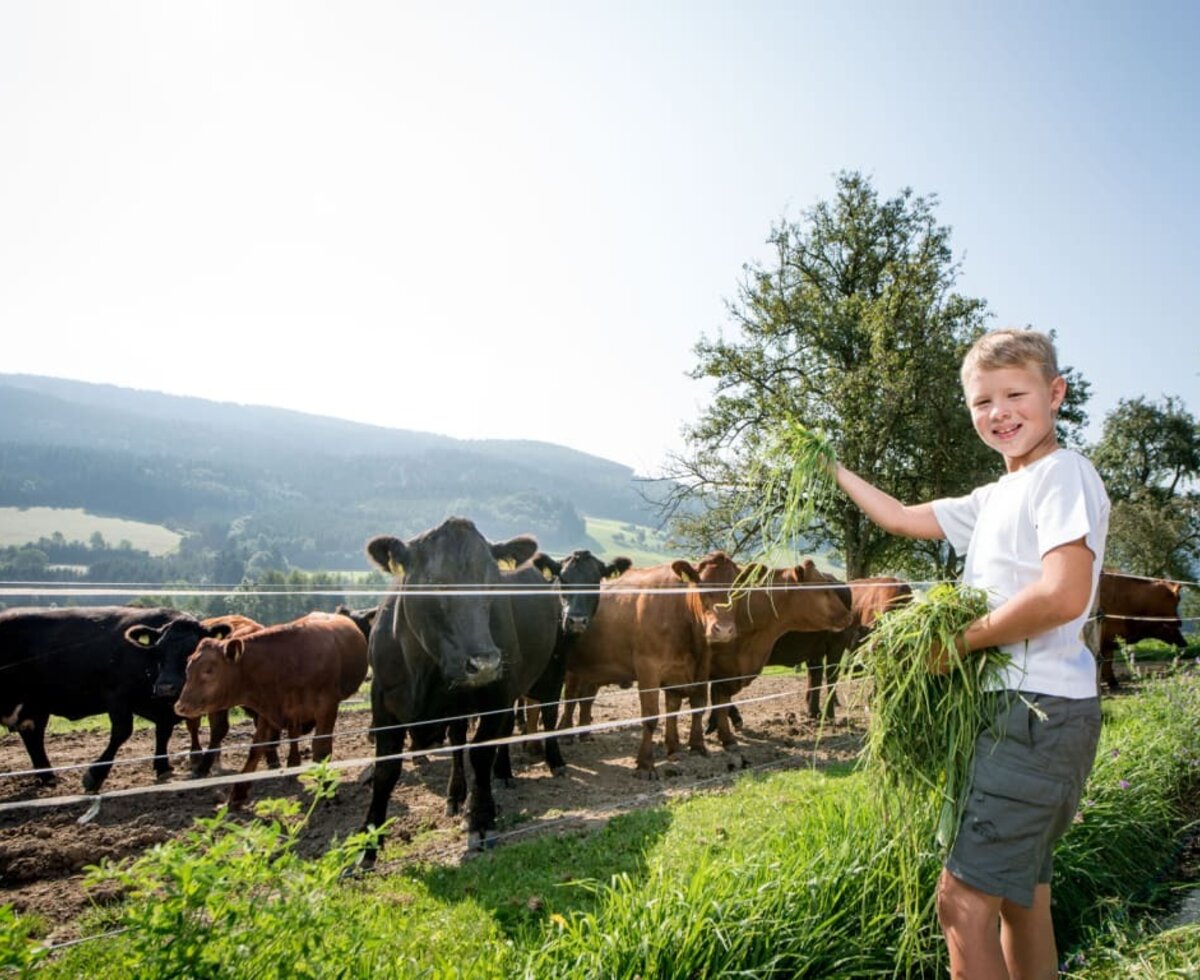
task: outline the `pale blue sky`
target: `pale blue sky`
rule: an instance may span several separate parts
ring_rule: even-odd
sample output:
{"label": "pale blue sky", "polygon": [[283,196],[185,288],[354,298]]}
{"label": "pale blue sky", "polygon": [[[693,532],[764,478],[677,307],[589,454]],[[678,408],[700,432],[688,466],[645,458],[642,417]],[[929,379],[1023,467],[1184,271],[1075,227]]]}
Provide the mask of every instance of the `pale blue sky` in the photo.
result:
{"label": "pale blue sky", "polygon": [[1063,358],[1092,382],[1094,423],[1122,397],[1176,395],[1200,415],[1200,320],[1193,297],[1200,265],[1200,201],[1195,184],[1200,145],[1200,3],[1028,3],[402,2],[56,3],[10,0],[0,5],[0,128],[5,144],[0,185],[0,371],[44,374],[301,410],[458,436],[552,440],[654,472],[705,399],[705,385],[687,378],[697,338],[720,330],[745,263],[760,256],[771,224],[830,196],[838,169],[865,171],[882,195],[934,192],[963,266],[960,291],[988,299],[996,324],[1057,329]]}

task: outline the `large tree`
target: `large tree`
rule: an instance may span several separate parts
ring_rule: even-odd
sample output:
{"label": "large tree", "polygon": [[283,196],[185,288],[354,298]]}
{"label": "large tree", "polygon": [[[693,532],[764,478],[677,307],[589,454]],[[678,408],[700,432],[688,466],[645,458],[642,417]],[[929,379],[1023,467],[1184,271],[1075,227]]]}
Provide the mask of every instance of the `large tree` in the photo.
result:
{"label": "large tree", "polygon": [[[846,171],[837,176],[835,197],[808,210],[799,222],[782,221],[771,229],[772,260],[747,266],[735,300],[728,304],[729,333],[698,342],[693,377],[713,379],[716,395],[699,420],[686,430],[689,451],[673,458],[670,475],[680,482],[668,503],[675,537],[692,545],[752,553],[771,540],[784,500],[755,501],[756,488],[747,484],[774,443],[773,434],[793,420],[824,432],[844,464],[903,501],[914,501],[964,493],[1001,472],[1000,460],[974,435],[962,396],[958,370],[967,348],[985,330],[986,302],[954,292],[960,267],[951,254],[949,228],[935,221],[936,196],[921,197],[906,189],[890,200],[881,200],[866,176]],[[847,576],[858,577],[883,568],[941,575],[953,572],[957,557],[944,544],[903,542],[884,533],[843,496],[820,507],[810,547],[832,545],[844,552]],[[1064,439],[1076,439],[1087,385],[1070,377],[1072,396],[1062,419]]]}
{"label": "large tree", "polygon": [[1091,455],[1105,481],[1112,504],[1109,539],[1106,555],[1107,563],[1129,573],[1192,580],[1200,563],[1200,424],[1176,397],[1167,397],[1156,403],[1141,397],[1122,401],[1106,416],[1102,437]]}

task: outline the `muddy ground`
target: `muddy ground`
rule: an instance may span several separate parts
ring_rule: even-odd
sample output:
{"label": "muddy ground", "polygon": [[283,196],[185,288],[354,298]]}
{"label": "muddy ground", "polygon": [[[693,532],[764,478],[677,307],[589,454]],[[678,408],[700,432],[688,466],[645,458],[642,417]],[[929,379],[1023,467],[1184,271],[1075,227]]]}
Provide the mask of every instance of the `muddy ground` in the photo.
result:
{"label": "muddy ground", "polygon": [[[744,723],[736,750],[726,751],[709,735],[707,756],[685,753],[675,762],[665,760],[661,723],[657,735],[658,779],[650,782],[633,776],[639,729],[629,727],[595,733],[591,741],[563,743],[568,772],[557,778],[518,745],[513,752],[516,787],[497,786],[499,844],[532,834],[598,826],[627,807],[660,805],[667,796],[722,787],[738,774],[774,767],[825,765],[854,758],[861,744],[863,714],[847,684],[842,685],[842,703],[851,702],[835,724],[818,728],[807,721],[803,698],[805,681],[798,675],[760,677],[741,694]],[[185,832],[197,817],[213,814],[223,790],[190,786],[186,757],[176,758],[171,792],[104,800],[98,815],[86,824],[77,823],[89,804],[0,811],[0,903],[40,916],[53,925],[51,941],[62,942],[77,935],[75,921],[91,902],[82,885],[84,868],[105,858],[124,858]],[[417,841],[409,853],[424,859],[458,861],[464,858],[465,840],[458,817],[445,816],[444,792],[451,763],[439,755],[422,763],[408,764],[391,800],[392,840]],[[336,801],[320,807],[309,829],[305,845],[315,853],[335,835],[341,837],[360,829],[369,799],[369,785],[356,781],[364,765],[344,770]],[[139,730],[120,751],[104,791],[156,785],[151,765],[152,730]],[[31,776],[0,776],[0,805],[80,793],[80,771],[63,772],[56,787],[43,787]],[[90,762],[99,755],[108,737],[104,730],[55,735],[47,739],[48,755],[55,766]],[[374,750],[367,736],[369,711],[343,710],[335,736],[334,759],[370,759]],[[596,704],[594,722],[635,717],[639,714],[635,692],[606,687]],[[235,773],[241,769],[252,728],[245,721],[233,728],[216,774]],[[16,734],[0,736],[0,775],[29,768],[28,758]],[[293,776],[254,785],[252,796],[298,795],[301,787]],[[182,725],[171,740],[173,751],[186,746]],[[306,738],[302,760],[311,758]]]}

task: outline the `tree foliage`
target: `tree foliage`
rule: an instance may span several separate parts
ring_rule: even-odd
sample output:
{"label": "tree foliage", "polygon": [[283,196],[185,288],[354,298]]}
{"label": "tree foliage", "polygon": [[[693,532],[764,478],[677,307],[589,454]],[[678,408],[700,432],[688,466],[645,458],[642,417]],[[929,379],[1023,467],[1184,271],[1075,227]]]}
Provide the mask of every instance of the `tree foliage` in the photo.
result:
{"label": "tree foliage", "polygon": [[[958,368],[969,345],[985,330],[986,302],[954,291],[960,267],[951,254],[949,228],[936,222],[936,196],[920,197],[909,189],[882,201],[866,176],[846,171],[837,176],[835,197],[806,211],[801,222],[780,221],[770,232],[771,261],[747,266],[735,300],[728,305],[729,334],[698,342],[693,377],[713,379],[716,395],[699,420],[685,431],[690,450],[672,460],[673,475],[683,484],[668,502],[675,537],[701,547],[725,547],[739,554],[757,549],[780,514],[769,500],[758,523],[745,521],[746,501],[757,489],[744,483],[770,443],[770,433],[791,420],[824,433],[845,465],[901,500],[914,501],[964,493],[1000,473],[999,461],[974,434],[962,397]],[[875,526],[843,496],[819,510],[812,545],[833,545],[844,552],[849,577],[864,575],[878,568],[946,574],[957,558],[944,543],[899,541]],[[1064,438],[1074,438],[1083,422],[1087,385],[1069,377],[1071,398],[1061,418]]]}
{"label": "tree foliage", "polygon": [[1184,579],[1194,579],[1200,557],[1200,424],[1178,398],[1169,396],[1156,403],[1141,397],[1124,400],[1106,417],[1101,440],[1092,452],[1093,461],[1104,478],[1112,506],[1106,561],[1128,573]]}

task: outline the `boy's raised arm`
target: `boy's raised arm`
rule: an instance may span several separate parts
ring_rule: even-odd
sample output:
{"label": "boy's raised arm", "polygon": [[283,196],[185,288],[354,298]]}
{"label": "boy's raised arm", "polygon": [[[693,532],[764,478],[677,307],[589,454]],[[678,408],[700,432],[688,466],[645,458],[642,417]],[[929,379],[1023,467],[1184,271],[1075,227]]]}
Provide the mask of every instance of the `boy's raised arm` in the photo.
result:
{"label": "boy's raised arm", "polygon": [[838,485],[863,511],[875,523],[889,533],[920,539],[943,539],[945,535],[934,513],[932,504],[905,505],[838,463],[835,474]]}

